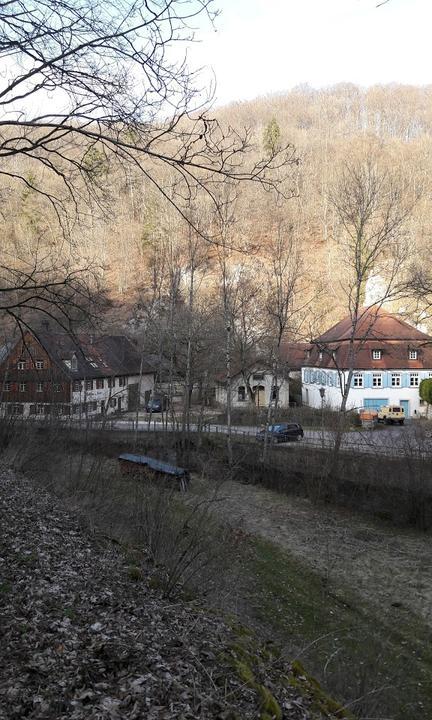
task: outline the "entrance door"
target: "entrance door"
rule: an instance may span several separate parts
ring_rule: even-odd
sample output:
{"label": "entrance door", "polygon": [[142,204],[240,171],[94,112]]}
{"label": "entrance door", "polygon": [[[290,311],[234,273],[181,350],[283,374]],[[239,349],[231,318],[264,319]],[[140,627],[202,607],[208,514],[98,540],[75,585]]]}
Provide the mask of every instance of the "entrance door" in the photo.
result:
{"label": "entrance door", "polygon": [[405,418],[407,418],[410,416],[409,413],[409,400],[400,400],[400,405],[403,409]]}
{"label": "entrance door", "polygon": [[254,386],[253,388],[255,400],[255,403],[257,407],[261,407],[265,406],[265,387],[260,385],[258,386]]}

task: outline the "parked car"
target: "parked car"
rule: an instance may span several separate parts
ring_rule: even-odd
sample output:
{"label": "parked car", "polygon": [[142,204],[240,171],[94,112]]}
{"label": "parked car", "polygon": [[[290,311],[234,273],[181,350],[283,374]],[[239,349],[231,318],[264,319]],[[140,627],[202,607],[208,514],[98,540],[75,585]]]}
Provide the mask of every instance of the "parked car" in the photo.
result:
{"label": "parked car", "polygon": [[404,410],[401,406],[381,406],[378,412],[377,419],[378,422],[390,424],[397,423],[403,425],[405,417]]}
{"label": "parked car", "polygon": [[149,400],[146,405],[146,411],[149,413],[159,413],[168,408],[169,402],[167,397],[163,397],[159,398],[154,398]]}
{"label": "parked car", "polygon": [[[302,426],[298,423],[280,423],[268,426],[267,432],[269,441],[276,443],[285,442],[292,440],[297,440],[305,435]],[[265,428],[256,433],[256,439],[260,441],[264,441],[265,435]]]}

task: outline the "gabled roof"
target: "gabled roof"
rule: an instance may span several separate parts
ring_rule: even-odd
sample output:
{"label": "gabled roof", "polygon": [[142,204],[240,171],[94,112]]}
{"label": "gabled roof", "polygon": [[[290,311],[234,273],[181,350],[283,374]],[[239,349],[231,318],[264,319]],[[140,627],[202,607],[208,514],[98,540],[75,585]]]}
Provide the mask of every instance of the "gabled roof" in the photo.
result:
{"label": "gabled roof", "polygon": [[[431,337],[417,329],[395,315],[380,308],[371,307],[361,309],[355,330],[354,339],[359,341],[370,340],[432,341]],[[349,315],[314,340],[318,344],[337,343],[344,342],[351,338],[353,326]]]}
{"label": "gabled roof", "polygon": [[[137,349],[129,339],[124,336],[105,335],[96,337],[88,334],[80,334],[75,337],[65,334],[39,333],[37,338],[52,360],[72,378],[93,378],[120,375],[135,375],[140,373],[141,357]],[[149,373],[155,370],[143,361],[143,373]],[[77,371],[68,366],[74,355],[77,362]]]}
{"label": "gabled roof", "polygon": [[308,351],[310,351],[313,346],[309,343],[303,342],[284,342],[281,346],[280,350],[281,358],[286,365],[287,369],[292,370],[300,369],[305,363]]}
{"label": "gabled roof", "polygon": [[[112,335],[94,336],[87,334],[81,334],[73,336],[66,333],[53,333],[46,332],[30,333],[43,348],[52,362],[66,375],[72,379],[107,377],[126,375],[139,375],[141,367],[144,374],[155,372],[156,366],[149,358],[145,357],[141,363],[141,354],[135,346],[127,337],[119,335]],[[13,343],[5,343],[0,346],[0,362],[4,362],[17,345],[23,342],[21,338]],[[72,358],[76,359],[76,369],[73,368]]]}
{"label": "gabled roof", "polygon": [[[411,341],[370,341],[364,342],[354,341],[352,356],[350,346],[346,342],[330,344],[320,353],[320,346],[313,347],[303,364],[304,367],[313,367],[325,369],[348,369],[352,367],[357,370],[416,370],[427,369],[432,371],[432,345]],[[381,355],[380,359],[374,359],[372,353],[374,349],[381,350]],[[417,359],[410,359],[409,350],[417,350]]]}
{"label": "gabled roof", "polygon": [[[351,318],[345,318],[314,340],[303,364],[307,366],[346,369],[352,367],[359,370],[366,369],[372,370],[399,369],[417,370],[422,369],[432,369],[432,337],[420,331],[395,315],[381,309],[372,307],[362,309],[354,332],[352,347],[350,342],[353,328]],[[381,357],[377,359],[373,358],[372,350],[381,350]],[[410,350],[417,350],[417,359],[410,359]]]}

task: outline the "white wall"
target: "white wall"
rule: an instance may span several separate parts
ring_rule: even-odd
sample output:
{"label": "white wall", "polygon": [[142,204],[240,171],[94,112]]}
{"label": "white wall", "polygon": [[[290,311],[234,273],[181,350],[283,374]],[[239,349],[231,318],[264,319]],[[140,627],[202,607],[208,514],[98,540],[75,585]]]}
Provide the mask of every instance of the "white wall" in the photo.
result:
{"label": "white wall", "polygon": [[[403,400],[409,400],[409,417],[420,416],[426,414],[426,406],[420,406],[419,387],[385,387],[355,388],[351,387],[347,404],[347,409],[358,409],[363,408],[365,399],[379,398],[388,400],[389,405],[398,405]],[[317,408],[321,408],[322,399],[319,391],[321,387],[325,387],[324,405],[333,409],[339,409],[341,402],[341,389],[336,384],[336,371],[324,371],[320,368],[306,368],[310,370],[315,370],[318,374],[324,372],[327,377],[327,383],[313,382],[304,382],[304,372],[302,372],[302,399],[304,404]],[[423,371],[419,370],[419,381],[430,376],[431,371]],[[410,370],[396,370],[393,372],[408,373]],[[329,377],[333,377],[333,385],[328,384]],[[345,371],[344,375],[346,379],[349,373]]]}
{"label": "white wall", "polygon": [[[109,389],[108,384],[108,379],[104,377],[104,388],[96,389],[96,380],[93,378],[93,389],[89,390],[85,389],[85,381],[81,381],[82,391],[72,391],[72,397],[71,401],[73,405],[81,405],[86,402],[88,403],[97,402],[97,410],[88,409],[88,414],[91,415],[101,412],[101,404],[103,403],[105,411],[110,414],[118,411],[118,399],[121,398],[121,411],[128,411],[128,385],[139,384],[139,375],[124,378],[126,384],[122,386],[119,383],[119,377],[115,377],[113,386]],[[141,380],[141,404],[144,404],[145,394],[146,391],[152,391],[154,386],[154,373],[143,374]],[[115,408],[111,406],[110,400],[116,398]]]}
{"label": "white wall", "polygon": [[[232,379],[231,400],[232,407],[239,408],[247,408],[252,404],[246,390],[245,400],[241,401],[238,397],[238,389],[241,385],[246,388],[245,383],[242,377],[237,376]],[[273,384],[273,377],[271,373],[265,373],[263,380],[253,380],[253,372],[249,378],[250,386],[264,386],[264,406],[268,405],[271,395],[271,391]],[[289,382],[285,379],[278,379],[279,395],[278,406],[282,408],[289,408]],[[216,384],[216,393],[215,398],[218,403],[225,406],[227,402],[227,393],[225,385],[221,384]],[[259,373],[260,371],[254,371]]]}

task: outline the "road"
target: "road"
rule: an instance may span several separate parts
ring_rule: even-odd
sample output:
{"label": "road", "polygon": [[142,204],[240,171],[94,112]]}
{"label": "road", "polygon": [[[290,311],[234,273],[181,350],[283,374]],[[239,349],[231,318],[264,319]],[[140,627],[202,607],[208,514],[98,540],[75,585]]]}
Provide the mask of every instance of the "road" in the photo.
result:
{"label": "road", "polygon": [[[424,425],[414,421],[402,427],[398,426],[380,426],[376,429],[360,429],[343,433],[341,448],[345,450],[370,454],[379,454],[391,456],[430,454],[432,450],[432,438],[425,435]],[[305,429],[302,443],[317,448],[331,448],[334,444],[334,433],[328,430],[322,430]],[[164,430],[171,431],[179,427],[169,422],[164,424],[159,419],[150,421],[142,420],[138,422],[138,432]],[[238,437],[243,437],[252,439],[260,428],[252,426],[232,426],[232,433]],[[108,425],[114,430],[136,430],[136,424],[134,420],[119,420],[111,420]],[[205,432],[218,435],[226,435],[228,426],[221,424],[210,424],[205,427]],[[295,443],[282,443],[280,447],[290,448],[295,447]],[[197,432],[198,426],[194,424],[190,424],[190,432]]]}

